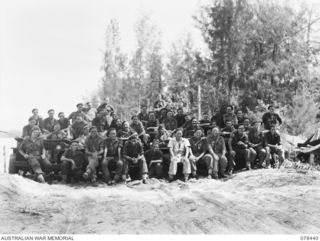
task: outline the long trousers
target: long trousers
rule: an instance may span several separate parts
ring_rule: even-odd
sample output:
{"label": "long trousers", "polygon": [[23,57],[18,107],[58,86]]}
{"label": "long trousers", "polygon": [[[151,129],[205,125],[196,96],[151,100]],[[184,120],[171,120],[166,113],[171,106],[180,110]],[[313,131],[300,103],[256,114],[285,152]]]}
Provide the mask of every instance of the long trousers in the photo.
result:
{"label": "long trousers", "polygon": [[195,157],[196,156],[190,156],[189,159],[191,167],[191,171],[192,173],[196,173],[197,169],[197,163],[199,164],[204,163],[208,172],[208,175],[212,174],[213,164],[213,159],[211,155],[210,154],[206,154],[196,162]]}
{"label": "long trousers", "polygon": [[173,175],[172,176],[176,175],[177,171],[178,162],[183,164],[183,174],[190,174],[191,172],[191,165],[189,159],[181,156],[173,156],[175,157],[171,157],[169,169],[169,175]]}
{"label": "long trousers", "polygon": [[123,173],[123,168],[124,164],[122,160],[121,160],[117,157],[105,157],[107,158],[102,161],[102,171],[105,179],[108,180],[110,179],[110,164],[115,164],[116,167],[115,172],[115,176],[121,177],[121,176]]}
{"label": "long trousers", "polygon": [[[43,159],[39,156],[29,155],[28,160],[27,158],[28,163],[33,171],[36,175],[42,174],[45,172],[46,173],[50,173],[52,170],[52,166],[51,162],[47,159]],[[44,172],[43,171],[44,169]]]}

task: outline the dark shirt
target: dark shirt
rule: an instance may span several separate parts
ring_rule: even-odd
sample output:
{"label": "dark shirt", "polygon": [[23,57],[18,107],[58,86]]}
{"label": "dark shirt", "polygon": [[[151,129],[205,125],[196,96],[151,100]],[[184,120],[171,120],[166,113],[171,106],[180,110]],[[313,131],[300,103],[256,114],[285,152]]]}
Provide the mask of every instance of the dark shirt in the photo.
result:
{"label": "dark shirt", "polygon": [[202,153],[206,152],[206,140],[204,139],[198,139],[195,137],[191,137],[189,140],[191,149],[193,154],[193,155],[198,156]]}
{"label": "dark shirt", "polygon": [[130,125],[130,128],[134,131],[138,133],[140,135],[143,131],[144,133],[144,127],[142,123],[143,122],[138,121],[137,124],[133,123],[133,121]]}
{"label": "dark shirt", "polygon": [[30,138],[32,131],[32,129],[33,127],[29,125],[27,125],[23,127],[23,132],[22,137],[24,137],[29,136]]}
{"label": "dark shirt", "polygon": [[207,135],[207,133],[211,128],[211,122],[212,121],[203,119],[199,121],[200,125],[200,127],[201,125],[204,131],[204,134]]}
{"label": "dark shirt", "polygon": [[90,152],[99,152],[99,151],[103,150],[104,146],[104,142],[102,138],[98,135],[94,136],[93,135],[89,135],[85,141],[85,146],[87,151],[88,150]]}
{"label": "dark shirt", "polygon": [[41,138],[37,138],[33,140],[29,137],[27,137],[27,138],[23,140],[19,147],[19,150],[21,150],[25,153],[29,155],[31,155],[35,156],[40,157],[43,151],[44,147],[43,143],[43,139]]}
{"label": "dark shirt", "polygon": [[244,123],[243,122],[245,118],[244,116],[242,117],[238,117],[237,115],[238,124]]}
{"label": "dark shirt", "polygon": [[215,121],[217,125],[219,128],[223,128],[225,125],[224,121],[223,123],[222,115],[220,113],[216,113],[218,114],[212,116],[211,118],[211,122]]}
{"label": "dark shirt", "polygon": [[58,123],[60,124],[61,130],[64,129],[66,129],[70,124],[70,122],[68,118],[64,118],[62,119],[58,119]]}
{"label": "dark shirt", "polygon": [[58,123],[56,119],[52,118],[52,119],[48,117],[49,118],[44,119],[43,124],[43,129],[44,129],[50,132],[53,132],[53,129],[54,125]]}
{"label": "dark shirt", "polygon": [[74,162],[77,168],[85,169],[87,161],[85,155],[82,151],[78,150],[77,149],[74,153],[71,149],[67,149],[62,156],[66,157],[64,158],[72,159]]}
{"label": "dark shirt", "polygon": [[165,129],[168,130],[175,130],[177,127],[177,122],[175,118],[166,118],[164,121]]}
{"label": "dark shirt", "polygon": [[265,134],[265,139],[264,137],[265,143],[265,145],[269,144],[274,145],[281,145],[281,139],[279,134],[277,133],[276,132],[273,136],[271,133],[272,132],[269,132]]}
{"label": "dark shirt", "polygon": [[225,141],[223,137],[222,136],[218,136],[215,138],[212,136],[208,136],[206,140],[207,146],[208,151],[210,145],[215,154],[223,154],[223,151],[226,151]]}
{"label": "dark shirt", "polygon": [[112,121],[111,120],[110,128],[115,128],[118,132],[122,127],[121,123],[120,125],[117,125],[117,123],[118,119],[114,119],[114,117]]}
{"label": "dark shirt", "polygon": [[92,126],[96,126],[98,131],[98,132],[102,132],[109,129],[110,127],[107,121],[108,120],[104,120],[106,119],[99,117],[95,117],[97,118],[94,118],[92,122]]}
{"label": "dark shirt", "polygon": [[[233,150],[247,149],[246,148],[248,147],[244,146],[247,145],[248,143],[248,136],[244,133],[241,135],[240,135],[237,130],[232,136],[231,139],[231,143]],[[238,143],[239,141],[243,142],[245,145],[240,145]]]}
{"label": "dark shirt", "polygon": [[83,120],[87,121],[88,119],[86,115],[83,111],[74,111],[76,112],[72,112],[69,116],[69,117],[67,118],[72,120],[72,123],[74,123],[76,118],[76,116],[80,115],[81,117],[82,115]]}
{"label": "dark shirt", "polygon": [[194,127],[193,127],[186,129],[184,135],[186,138],[190,138],[193,137],[194,134],[196,130],[200,129],[198,128],[202,129],[203,134],[204,132],[203,128],[201,128],[196,126]]}
{"label": "dark shirt", "polygon": [[223,116],[223,123],[226,123],[226,121],[231,121],[234,125],[238,123],[237,116],[233,113],[225,113]]}
{"label": "dark shirt", "polygon": [[126,131],[123,129],[119,131],[118,136],[119,137],[123,138],[127,138],[131,136],[133,133],[134,132],[130,129],[127,131]]}
{"label": "dark shirt", "polygon": [[248,137],[249,145],[253,144],[257,144],[261,143],[262,146],[264,140],[263,133],[259,131],[252,128],[249,132]]}
{"label": "dark shirt", "polygon": [[147,151],[146,151],[144,155],[146,159],[147,164],[149,165],[152,160],[162,160],[163,156],[163,154],[161,150],[157,149],[151,149]]}
{"label": "dark shirt", "polygon": [[264,128],[270,130],[270,129],[272,125],[276,125],[278,121],[281,126],[282,122],[282,121],[279,115],[275,113],[271,114],[273,113],[268,112],[266,113],[262,116],[262,122],[264,126]]}
{"label": "dark shirt", "polygon": [[158,119],[152,120],[149,119],[146,125],[146,128],[153,127],[158,127],[159,126],[159,122]]}
{"label": "dark shirt", "polygon": [[83,134],[83,129],[86,124],[84,121],[80,121],[82,122],[74,122],[72,125],[72,134],[74,139],[79,137],[79,136]]}
{"label": "dark shirt", "polygon": [[181,127],[185,124],[186,120],[185,119],[185,115],[184,114],[180,115],[178,113],[175,117],[175,118],[177,122],[177,127]]}
{"label": "dark shirt", "polygon": [[109,107],[113,112],[114,110],[114,108],[111,104],[103,103],[99,105],[97,109],[97,113],[98,113],[103,110]]}
{"label": "dark shirt", "polygon": [[131,141],[127,141],[124,145],[123,151],[123,155],[126,156],[133,157],[131,158],[136,158],[144,154],[143,147],[142,143],[139,141],[137,141],[134,145]]}
{"label": "dark shirt", "polygon": [[145,114],[143,114],[142,112],[138,114],[138,118],[143,124],[144,126],[146,124],[149,118],[147,113]]}
{"label": "dark shirt", "polygon": [[225,134],[222,132],[228,132],[232,133],[236,130],[235,129],[232,125],[231,127],[226,127],[222,129],[221,130],[221,135],[226,138],[228,138],[232,135],[230,134]]}
{"label": "dark shirt", "polygon": [[104,140],[104,147],[107,148],[107,155],[105,156],[112,157],[119,157],[118,149],[121,148],[122,148],[122,142],[117,138],[114,140],[110,139],[112,138],[108,138]]}

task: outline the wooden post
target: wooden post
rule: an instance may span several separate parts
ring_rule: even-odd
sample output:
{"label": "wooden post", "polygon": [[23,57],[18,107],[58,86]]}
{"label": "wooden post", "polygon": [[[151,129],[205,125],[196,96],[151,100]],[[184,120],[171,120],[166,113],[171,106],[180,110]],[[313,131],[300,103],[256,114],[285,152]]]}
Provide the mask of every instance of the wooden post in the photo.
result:
{"label": "wooden post", "polygon": [[198,118],[200,121],[201,117],[201,87],[202,86],[198,85]]}
{"label": "wooden post", "polygon": [[6,165],[6,146],[3,146],[3,151],[4,165],[4,173],[6,173],[6,168],[7,170]]}

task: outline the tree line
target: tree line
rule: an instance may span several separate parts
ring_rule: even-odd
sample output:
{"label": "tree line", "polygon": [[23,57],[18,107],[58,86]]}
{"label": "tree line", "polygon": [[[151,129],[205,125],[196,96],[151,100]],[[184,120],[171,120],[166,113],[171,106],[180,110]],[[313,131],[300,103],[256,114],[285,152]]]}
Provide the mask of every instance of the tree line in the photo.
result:
{"label": "tree line", "polygon": [[157,95],[161,93],[168,99],[174,102],[179,102],[191,112],[197,113],[198,103],[198,86],[201,86],[201,103],[202,111],[213,114],[220,111],[228,104],[247,108],[243,111],[254,111],[262,104],[274,104],[284,111],[285,127],[290,134],[298,134],[311,132],[315,124],[315,119],[320,99],[320,84],[318,75],[320,43],[316,40],[316,35],[319,31],[320,16],[312,6],[303,5],[297,9],[287,4],[269,1],[227,0],[214,0],[208,4],[203,4],[193,17],[195,25],[201,32],[207,51],[196,50],[190,33],[173,43],[169,52],[164,53],[161,41],[161,32],[159,28],[153,21],[150,15],[142,14],[134,25],[135,35],[135,50],[129,54],[121,50],[120,43],[120,33],[119,24],[116,19],[110,21],[106,30],[103,64],[101,68],[104,74],[101,84],[92,96],[93,105],[108,96],[122,118],[127,118],[142,105],[151,106]]}

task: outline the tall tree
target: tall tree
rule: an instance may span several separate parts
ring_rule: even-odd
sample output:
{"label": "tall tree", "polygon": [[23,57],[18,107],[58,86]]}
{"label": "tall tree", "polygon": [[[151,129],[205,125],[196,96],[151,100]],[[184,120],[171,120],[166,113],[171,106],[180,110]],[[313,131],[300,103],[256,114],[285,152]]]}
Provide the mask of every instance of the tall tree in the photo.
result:
{"label": "tall tree", "polygon": [[153,97],[157,93],[161,92],[162,84],[163,78],[162,80],[163,69],[161,49],[161,35],[157,25],[153,22],[150,15],[143,13],[138,20],[135,25],[136,46],[134,54],[130,62],[131,68],[131,75],[134,80],[136,88],[138,89],[137,104],[140,107],[141,104],[147,104],[147,100]]}

